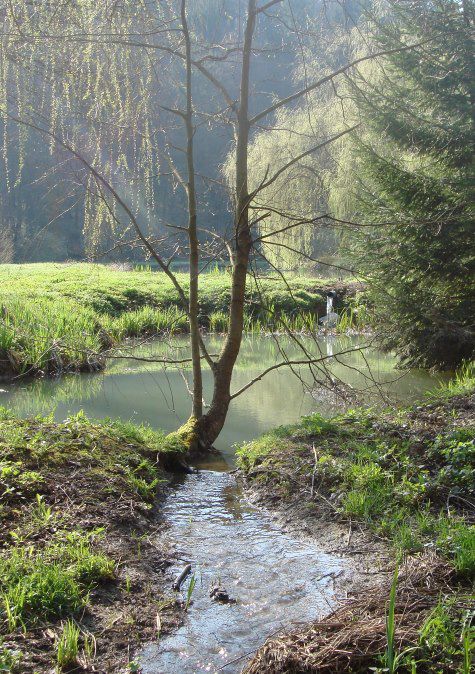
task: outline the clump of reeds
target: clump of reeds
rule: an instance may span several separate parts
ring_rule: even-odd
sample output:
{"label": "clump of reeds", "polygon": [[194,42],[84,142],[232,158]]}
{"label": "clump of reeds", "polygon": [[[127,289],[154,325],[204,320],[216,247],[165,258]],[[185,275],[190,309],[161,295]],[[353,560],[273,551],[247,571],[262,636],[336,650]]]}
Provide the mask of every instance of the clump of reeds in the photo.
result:
{"label": "clump of reeds", "polygon": [[48,299],[37,299],[30,303],[13,298],[1,308],[0,325],[0,358],[2,362],[2,369],[17,373],[58,372],[68,369],[72,364],[77,369],[94,369],[101,365],[101,353],[104,347],[95,315],[93,311],[65,299],[60,302],[53,302]]}

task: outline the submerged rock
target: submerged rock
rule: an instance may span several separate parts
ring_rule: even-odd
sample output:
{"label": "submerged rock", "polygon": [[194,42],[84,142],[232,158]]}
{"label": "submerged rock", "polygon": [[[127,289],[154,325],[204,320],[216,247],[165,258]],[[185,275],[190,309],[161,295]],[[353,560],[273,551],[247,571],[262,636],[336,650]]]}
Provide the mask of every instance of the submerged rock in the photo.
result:
{"label": "submerged rock", "polygon": [[226,589],[225,589],[219,582],[211,585],[209,595],[213,601],[216,601],[221,603],[232,604],[236,604],[236,599],[230,597]]}

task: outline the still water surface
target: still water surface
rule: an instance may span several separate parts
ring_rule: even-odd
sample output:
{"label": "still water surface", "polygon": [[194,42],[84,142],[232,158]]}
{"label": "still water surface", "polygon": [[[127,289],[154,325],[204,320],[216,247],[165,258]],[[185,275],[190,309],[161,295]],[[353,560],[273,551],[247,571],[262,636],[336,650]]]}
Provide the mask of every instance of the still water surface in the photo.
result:
{"label": "still water surface", "polygon": [[[329,610],[334,599],[332,578],[326,574],[344,572],[347,564],[336,556],[327,554],[315,544],[307,544],[287,534],[266,515],[245,500],[233,476],[227,472],[234,464],[234,445],[248,440],[277,425],[296,422],[301,415],[314,411],[329,415],[342,410],[341,403],[335,395],[318,388],[304,387],[300,380],[284,369],[274,371],[234,401],[225,427],[216,445],[223,455],[202,466],[199,473],[179,478],[164,506],[163,515],[168,525],[166,536],[175,561],[171,570],[170,595],[172,578],[188,562],[192,563],[196,584],[185,623],[175,634],[145,648],[140,658],[144,674],[192,674],[200,672],[239,672],[252,652],[271,634],[289,625],[310,620]],[[155,427],[172,431],[188,417],[191,403],[182,378],[189,374],[156,364],[124,358],[112,361],[104,373],[76,375],[5,386],[0,401],[21,415],[42,414],[51,409],[59,420],[81,409],[90,417],[110,417],[149,423]],[[438,383],[426,373],[412,371],[401,377],[391,356],[373,350],[337,357],[337,352],[358,345],[356,339],[328,337],[317,341],[304,340],[311,353],[336,354],[328,364],[334,375],[357,389],[367,389],[362,400],[367,404],[378,404],[371,392],[369,373],[397,400],[413,400]],[[280,347],[290,358],[300,356],[293,344],[284,341],[279,348],[271,337],[250,337],[245,339],[233,382],[236,391],[266,368],[281,360]],[[188,341],[177,338],[172,345],[158,341],[134,350],[136,354],[147,358],[153,355],[186,357]],[[209,596],[209,586],[218,579],[237,603],[224,605],[213,602]],[[208,347],[213,354],[220,350],[220,338],[208,338]],[[205,372],[205,400],[209,399],[211,382],[210,372]],[[308,374],[303,367],[299,374],[310,384]],[[181,591],[186,597],[189,579]]]}
{"label": "still water surface", "polygon": [[[159,364],[122,358],[110,362],[105,372],[64,376],[58,379],[46,379],[1,386],[0,404],[11,408],[20,415],[43,414],[52,410],[59,420],[82,409],[92,418],[108,417],[147,423],[170,432],[189,418],[190,398],[183,381],[190,373]],[[253,438],[274,426],[294,422],[302,415],[315,411],[325,414],[333,414],[341,409],[341,403],[335,395],[318,388],[311,393],[284,367],[272,372],[233,402],[225,427],[216,444],[229,464],[233,464],[233,445]],[[404,375],[395,369],[395,361],[391,356],[371,349],[338,357],[338,352],[352,348],[365,341],[361,338],[327,337],[314,341],[308,338],[302,340],[312,354],[336,355],[328,364],[333,374],[357,389],[367,389],[362,398],[367,404],[370,398],[369,367],[374,378],[381,382],[394,382],[385,387],[395,399],[408,400],[420,397],[438,381],[423,371],[410,371]],[[233,381],[236,391],[264,369],[282,360],[279,348],[290,358],[302,358],[301,352],[287,340],[280,340],[280,346],[270,337],[253,336],[244,339]],[[140,357],[188,357],[188,343],[186,338],[175,338],[172,344],[158,340],[135,349],[133,353]],[[205,401],[210,399],[212,373],[204,370]],[[219,336],[207,339],[210,352],[218,354],[221,344]],[[297,371],[311,384],[306,367],[300,367]]]}

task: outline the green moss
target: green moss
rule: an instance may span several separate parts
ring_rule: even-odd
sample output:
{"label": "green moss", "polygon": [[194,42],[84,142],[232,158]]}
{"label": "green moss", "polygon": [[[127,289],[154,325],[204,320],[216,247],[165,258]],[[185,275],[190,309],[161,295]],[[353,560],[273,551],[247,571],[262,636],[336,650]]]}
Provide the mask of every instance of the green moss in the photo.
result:
{"label": "green moss", "polygon": [[197,418],[191,415],[188,420],[180,428],[173,432],[168,434],[164,439],[162,447],[162,451],[170,455],[185,456],[188,454],[198,450],[198,442],[199,438],[197,426]]}

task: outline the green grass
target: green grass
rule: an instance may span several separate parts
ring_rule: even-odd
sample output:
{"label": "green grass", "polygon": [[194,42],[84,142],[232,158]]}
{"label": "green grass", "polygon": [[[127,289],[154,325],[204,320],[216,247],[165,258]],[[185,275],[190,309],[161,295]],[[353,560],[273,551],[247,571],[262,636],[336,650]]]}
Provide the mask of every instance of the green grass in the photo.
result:
{"label": "green grass", "polygon": [[[457,671],[461,674],[470,674],[472,662],[473,644],[475,633],[474,627],[470,625],[471,617],[468,607],[469,597],[463,597],[459,598],[446,596],[440,598],[435,607],[430,611],[420,629],[417,647],[417,655],[413,656],[418,667],[417,671],[426,671],[434,662],[438,664],[438,671],[450,672]],[[462,607],[465,599],[467,608]]]}
{"label": "green grass", "polygon": [[[159,456],[166,451],[166,435],[146,427],[118,421],[91,422],[81,413],[69,418],[62,423],[55,423],[49,418],[19,419],[4,408],[0,408],[0,524],[8,528],[7,548],[10,554],[0,556],[0,589],[4,594],[10,591],[24,596],[25,616],[32,597],[41,597],[37,587],[41,569],[48,567],[59,582],[70,588],[72,600],[67,605],[76,605],[78,597],[100,579],[112,578],[114,574],[112,562],[96,549],[96,542],[101,539],[101,530],[86,532],[76,527],[70,530],[62,514],[46,501],[53,474],[66,470],[71,461],[85,472],[88,485],[98,483],[100,488],[97,498],[120,498],[126,493],[136,496],[144,506],[151,502],[164,478],[158,464]],[[42,541],[42,545],[29,548],[29,541]]]}
{"label": "green grass", "polygon": [[377,534],[389,540],[398,554],[416,553],[428,548],[436,550],[453,564],[460,577],[475,578],[475,528],[465,516],[465,506],[473,496],[475,480],[475,425],[457,421],[449,396],[427,408],[427,415],[443,415],[447,422],[431,434],[426,431],[421,439],[418,427],[411,428],[424,406],[419,404],[416,415],[411,409],[377,415],[369,410],[357,410],[328,421],[317,415],[306,417],[297,425],[273,430],[238,450],[238,464],[255,484],[284,499],[295,497],[300,487],[313,508],[309,494],[314,484],[327,499],[331,496],[335,516],[362,522]]}
{"label": "green grass", "polygon": [[0,673],[6,672],[7,673],[11,673],[21,660],[22,654],[18,651],[14,651],[7,647],[3,646],[1,638],[0,640]]}
{"label": "green grass", "polygon": [[396,627],[395,616],[396,596],[398,579],[399,565],[397,564],[394,573],[390,591],[388,610],[386,618],[386,648],[383,660],[384,667],[388,672],[388,674],[392,674],[396,671],[398,655],[396,652],[395,643],[395,633]]}
{"label": "green grass", "polygon": [[28,300],[20,295],[0,296],[2,316],[0,326],[0,358],[4,363],[0,370],[28,373],[59,371],[68,367],[70,363],[75,363],[78,369],[91,369],[101,364],[101,353],[110,342],[105,335],[101,335],[101,326],[93,310],[87,307],[80,307],[73,301],[66,299],[59,301],[33,296]]}
{"label": "green grass", "polygon": [[[10,632],[20,626],[24,628],[36,624],[39,620],[44,622],[75,613],[86,604],[89,593],[98,583],[113,579],[115,574],[115,562],[95,547],[101,532],[86,532],[80,529],[69,530],[64,528],[54,530],[45,544],[39,545],[26,541],[14,530],[9,533],[14,542],[6,547],[0,559],[0,616],[4,617]],[[24,512],[23,526],[28,520],[28,513]]]}
{"label": "green grass", "polygon": [[[106,419],[100,422],[90,422],[82,412],[71,416],[62,423],[54,423],[51,416],[31,419],[20,419],[4,408],[0,408],[0,477],[2,488],[0,495],[0,521],[7,516],[16,503],[26,500],[30,503],[28,522],[30,526],[40,527],[48,524],[54,515],[41,494],[49,478],[49,471],[59,468],[72,459],[87,466],[93,476],[101,475],[106,481],[105,490],[121,483],[130,491],[136,494],[144,501],[151,501],[162,478],[157,462],[162,455],[170,453],[169,461],[174,460],[172,455],[185,449],[177,444],[171,447],[166,434],[144,425],[134,425],[128,422]],[[118,495],[121,489],[117,485]]]}
{"label": "green grass", "polygon": [[[169,332],[176,334],[188,331],[186,312],[170,279],[163,273],[145,268],[141,271],[121,271],[104,265],[86,264],[27,264],[23,265],[0,265],[0,373],[17,374],[57,373],[70,369],[79,370],[98,369],[104,366],[103,351],[128,337],[149,336]],[[282,324],[284,317],[291,330],[308,331],[318,328],[318,316],[325,312],[325,291],[335,285],[334,279],[289,278],[292,293],[280,278],[259,280],[259,288],[250,280],[247,294],[245,327],[250,333],[285,329]],[[225,271],[213,271],[201,277],[200,320],[202,328],[223,333],[227,328],[230,297],[230,274]],[[189,285],[188,274],[178,272],[177,278],[186,291]]]}
{"label": "green grass", "polygon": [[57,660],[58,670],[62,671],[63,668],[67,668],[77,664],[77,660],[79,652],[79,648],[80,628],[71,620],[69,619],[64,623],[62,632],[57,644]]}
{"label": "green grass", "polygon": [[[119,541],[129,541],[129,548],[135,550],[135,528],[149,511],[167,477],[159,465],[165,453],[180,451],[179,447],[169,448],[165,434],[144,426],[109,420],[91,422],[81,412],[57,424],[51,417],[18,418],[4,408],[0,407],[0,671],[22,671],[11,643],[21,644],[21,650],[35,649],[37,635],[48,626],[60,635],[55,644],[51,643],[51,657],[56,659],[58,672],[68,669],[78,657],[78,642],[80,638],[85,656],[91,661],[89,636],[78,631],[84,616],[88,616],[87,631],[91,630],[91,620],[99,620],[93,610],[88,613],[102,590],[108,594],[121,591],[120,571],[124,563],[121,553],[110,542],[111,530],[119,526]],[[109,628],[103,623],[99,623],[101,633]],[[1,642],[4,635],[8,641],[8,650]]]}
{"label": "green grass", "polygon": [[430,396],[436,399],[446,399],[458,395],[463,395],[472,392],[475,388],[475,361],[464,363],[455,373],[455,375],[449,382],[445,383],[438,388],[430,392]]}

